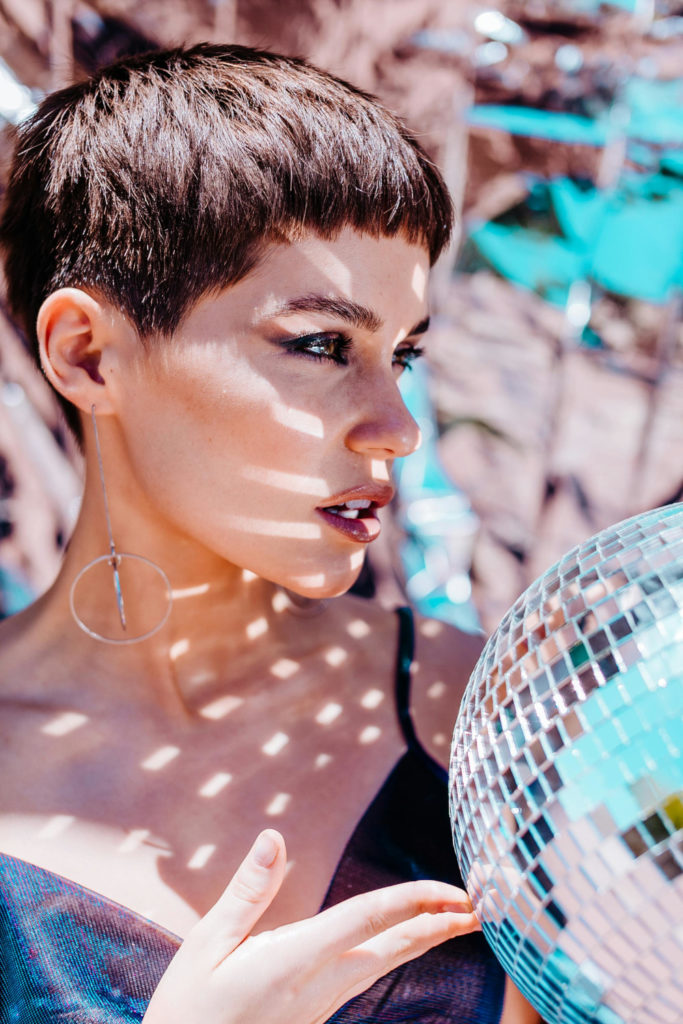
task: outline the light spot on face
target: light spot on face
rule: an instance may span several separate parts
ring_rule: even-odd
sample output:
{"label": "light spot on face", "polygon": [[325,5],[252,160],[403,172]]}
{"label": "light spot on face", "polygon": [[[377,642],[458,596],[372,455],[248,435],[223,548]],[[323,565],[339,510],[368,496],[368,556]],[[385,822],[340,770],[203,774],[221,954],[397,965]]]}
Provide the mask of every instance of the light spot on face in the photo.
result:
{"label": "light spot on face", "polygon": [[332,755],[325,753],[320,753],[316,758],[313,766],[317,769],[321,769],[327,766],[332,760]]}
{"label": "light spot on face", "polygon": [[280,613],[287,609],[290,605],[289,599],[283,591],[277,590],[273,596],[271,603],[274,610],[278,613]]}
{"label": "light spot on face", "polygon": [[377,740],[381,734],[381,729],[374,725],[369,725],[362,730],[359,736],[359,742],[364,745],[371,744]]}
{"label": "light spot on face", "polygon": [[80,727],[88,720],[88,716],[77,712],[63,712],[47,723],[41,728],[41,732],[47,735],[55,737],[62,737],[72,732]]}
{"label": "light spot on face", "polygon": [[269,629],[266,617],[260,617],[247,625],[246,630],[247,637],[252,640],[264,634]]}
{"label": "light spot on face", "polygon": [[330,497],[328,486],[323,478],[285,472],[261,466],[248,465],[243,468],[243,476],[247,479],[263,483],[274,488],[299,494],[304,493],[313,497]]}
{"label": "light spot on face", "polygon": [[183,638],[172,644],[169,651],[169,654],[171,661],[175,661],[189,650],[189,641],[187,638]]}
{"label": "light spot on face", "polygon": [[343,708],[340,704],[331,702],[325,705],[315,717],[315,721],[321,725],[328,725],[335,721],[342,712]]}
{"label": "light spot on face", "polygon": [[445,734],[441,733],[437,733],[432,737],[434,745],[438,746],[442,746],[446,744],[447,738]]}
{"label": "light spot on face", "polygon": [[39,839],[53,839],[63,834],[75,821],[75,817],[70,815],[55,815],[49,819],[37,833]]}
{"label": "light spot on face", "polygon": [[339,667],[348,657],[347,651],[340,647],[332,647],[325,652],[324,657],[325,661],[332,667]]}
{"label": "light spot on face", "polygon": [[363,564],[365,557],[365,553],[363,550],[359,550],[359,551],[352,553],[349,560],[351,569],[355,570],[359,568]]}
{"label": "light spot on face", "polygon": [[142,768],[149,771],[157,771],[162,769],[166,766],[178,756],[181,749],[175,746],[168,745],[159,748],[145,759],[141,764]]}
{"label": "light spot on face", "polygon": [[384,698],[384,695],[382,691],[378,689],[371,689],[366,692],[361,699],[360,703],[364,708],[369,709],[377,708]]}
{"label": "light spot on face", "polygon": [[216,699],[200,709],[201,716],[212,720],[220,720],[226,716],[244,703],[243,698],[232,695],[225,695]]}
{"label": "light spot on face", "polygon": [[302,576],[296,577],[294,581],[300,588],[314,589],[318,589],[324,586],[326,579],[324,572],[312,575]]}
{"label": "light spot on face", "polygon": [[185,588],[176,588],[171,591],[173,600],[181,600],[188,597],[199,596],[208,592],[210,585],[211,584],[207,583]]}
{"label": "light spot on face", "polygon": [[347,631],[354,639],[360,639],[366,636],[370,633],[370,628],[367,622],[361,619],[357,619],[350,622],[347,626]]}
{"label": "light spot on face", "polygon": [[202,797],[211,798],[215,796],[223,790],[232,780],[232,774],[225,772],[217,772],[201,786],[198,792]]}
{"label": "light spot on face", "polygon": [[273,675],[283,680],[288,679],[299,670],[299,663],[287,658],[281,658],[272,665],[270,670]]}
{"label": "light spot on face", "polygon": [[252,516],[244,516],[236,515],[224,515],[223,520],[225,526],[236,531],[259,535],[297,539],[317,539],[321,538],[322,528],[318,524],[312,523],[290,521],[259,519]]}
{"label": "light spot on face", "polygon": [[425,298],[427,279],[427,275],[424,267],[420,264],[416,264],[413,272],[411,284],[412,289],[419,301],[421,301]]}
{"label": "light spot on face", "polygon": [[432,638],[436,637],[442,632],[444,627],[442,623],[434,619],[429,619],[422,622],[419,628],[421,634],[427,637]]}
{"label": "light spot on face", "polygon": [[317,416],[287,406],[278,402],[273,409],[274,420],[294,430],[312,437],[324,438],[324,428],[322,420]]}
{"label": "light spot on face", "polygon": [[284,732],[277,732],[261,747],[262,752],[269,756],[276,756],[289,742],[289,738]]}
{"label": "light spot on face", "polygon": [[242,578],[243,582],[252,582],[258,578],[257,574],[245,568],[242,572]]}
{"label": "light spot on face", "polygon": [[447,688],[445,683],[441,680],[437,680],[429,686],[426,692],[428,697],[432,699],[440,699],[446,692]]}
{"label": "light spot on face", "polygon": [[127,854],[133,852],[139,848],[142,844],[150,835],[149,829],[136,829],[129,832],[117,849],[120,854]]}
{"label": "light spot on face", "polygon": [[291,795],[283,792],[275,795],[270,801],[264,810],[267,816],[276,816],[284,813],[291,801]]}
{"label": "light spot on face", "polygon": [[390,480],[388,468],[384,460],[377,460],[373,459],[371,462],[371,475],[373,480],[385,482]]}
{"label": "light spot on face", "polygon": [[197,848],[188,862],[187,867],[193,870],[197,870],[201,869],[205,866],[216,850],[216,844],[204,844]]}

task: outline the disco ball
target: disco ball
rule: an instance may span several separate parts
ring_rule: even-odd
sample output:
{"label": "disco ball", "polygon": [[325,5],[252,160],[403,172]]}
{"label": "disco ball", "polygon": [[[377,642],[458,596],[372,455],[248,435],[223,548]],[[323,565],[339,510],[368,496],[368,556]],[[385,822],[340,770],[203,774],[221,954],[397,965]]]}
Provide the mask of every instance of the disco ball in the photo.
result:
{"label": "disco ball", "polygon": [[487,644],[469,682],[454,733],[450,772],[450,809],[457,858],[486,937],[508,974],[549,1024],[679,1024],[683,1019],[683,528],[683,503],[637,516],[608,529],[571,551],[518,599]]}

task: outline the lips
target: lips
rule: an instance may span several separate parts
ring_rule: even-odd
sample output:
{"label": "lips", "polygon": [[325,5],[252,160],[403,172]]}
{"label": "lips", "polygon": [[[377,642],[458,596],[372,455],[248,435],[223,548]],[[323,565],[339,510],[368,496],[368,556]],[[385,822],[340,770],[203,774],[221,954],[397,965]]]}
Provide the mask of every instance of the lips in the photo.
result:
{"label": "lips", "polygon": [[376,512],[393,498],[394,491],[391,486],[374,484],[369,486],[360,486],[331,497],[324,506],[320,506],[315,510],[326,523],[347,538],[362,543],[368,543],[380,536],[381,526]]}

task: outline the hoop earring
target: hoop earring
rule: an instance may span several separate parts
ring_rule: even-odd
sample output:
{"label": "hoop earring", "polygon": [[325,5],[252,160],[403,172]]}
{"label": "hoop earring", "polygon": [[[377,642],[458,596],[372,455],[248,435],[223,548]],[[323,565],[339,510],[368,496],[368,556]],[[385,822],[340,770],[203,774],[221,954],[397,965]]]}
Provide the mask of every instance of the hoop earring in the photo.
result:
{"label": "hoop earring", "polygon": [[[172,592],[170,582],[165,572],[156,563],[141,555],[117,552],[113,534],[94,404],[91,413],[109,544],[109,553],[95,558],[83,567],[72,582],[69,598],[71,614],[81,630],[94,639],[108,644],[127,645],[142,641],[154,635],[167,621],[172,606]],[[112,583],[114,600],[104,600],[97,606],[90,600],[82,585],[84,580],[95,581],[96,591],[98,575],[100,594],[111,593],[109,588]],[[85,621],[84,614],[88,615],[90,623]],[[127,596],[124,601],[124,588]]]}

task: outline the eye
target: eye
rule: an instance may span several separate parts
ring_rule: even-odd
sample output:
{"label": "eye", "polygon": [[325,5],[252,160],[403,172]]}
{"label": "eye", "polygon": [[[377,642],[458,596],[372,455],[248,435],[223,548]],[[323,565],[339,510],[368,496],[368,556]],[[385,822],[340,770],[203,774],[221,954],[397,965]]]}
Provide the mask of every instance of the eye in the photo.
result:
{"label": "eye", "polygon": [[341,332],[323,332],[280,341],[280,343],[288,352],[317,360],[330,360],[340,365],[348,365],[346,356],[352,340]]}
{"label": "eye", "polygon": [[418,346],[412,345],[404,345],[398,347],[393,354],[393,361],[394,365],[399,366],[402,370],[406,368],[411,369],[414,362],[424,354],[424,349]]}

